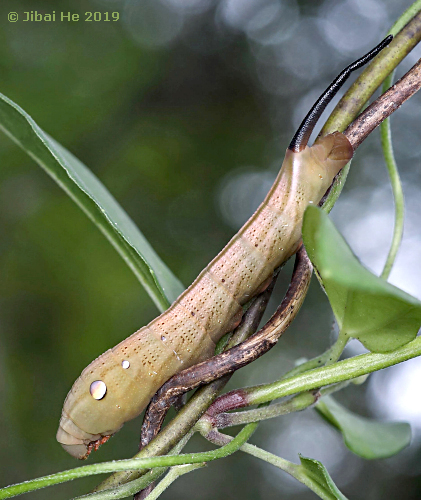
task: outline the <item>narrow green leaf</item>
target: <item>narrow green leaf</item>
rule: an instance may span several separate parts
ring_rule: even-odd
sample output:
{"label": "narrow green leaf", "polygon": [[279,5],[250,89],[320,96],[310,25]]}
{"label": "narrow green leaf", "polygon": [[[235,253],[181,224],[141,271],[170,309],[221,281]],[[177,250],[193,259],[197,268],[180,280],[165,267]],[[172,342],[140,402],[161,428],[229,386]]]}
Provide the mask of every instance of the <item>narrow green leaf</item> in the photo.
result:
{"label": "narrow green leaf", "polygon": [[325,397],[317,405],[316,410],[330,423],[334,426],[342,433],[346,446],[354,453],[366,459],[373,459],[386,458],[395,455],[410,444],[411,438],[411,429],[409,424],[404,422],[379,422],[356,415],[351,412],[338,403],[332,397]]}
{"label": "narrow green leaf", "polygon": [[[347,498],[342,494],[333,481],[325,467],[317,460],[305,457],[300,455],[301,468],[300,475],[305,477],[308,481],[303,482],[310,487],[309,482],[319,487],[318,489],[322,490],[318,495],[322,498],[331,498],[334,500],[347,500]],[[312,490],[317,491],[316,487]],[[320,493],[324,492],[323,497]]]}
{"label": "narrow green leaf", "polygon": [[392,351],[414,339],[421,325],[421,302],[415,298],[381,279],[363,267],[328,217],[321,209],[309,206],[306,211],[303,224],[303,239],[307,252],[321,279],[342,334],[357,338],[365,347],[373,352],[387,352]]}
{"label": "narrow green leaf", "polygon": [[122,208],[104,186],[84,164],[42,130],[26,112],[4,95],[0,94],[0,128],[48,173],[98,227],[113,245],[145,288],[158,308],[163,311],[174,301],[183,290],[183,286],[162,261],[137,227]]}

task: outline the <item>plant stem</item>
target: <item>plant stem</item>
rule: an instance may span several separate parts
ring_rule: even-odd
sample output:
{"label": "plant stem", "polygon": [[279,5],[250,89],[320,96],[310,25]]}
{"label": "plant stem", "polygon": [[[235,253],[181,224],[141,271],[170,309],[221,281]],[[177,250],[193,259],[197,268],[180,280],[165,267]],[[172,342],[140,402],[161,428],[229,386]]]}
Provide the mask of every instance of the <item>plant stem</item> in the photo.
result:
{"label": "plant stem", "polygon": [[37,490],[45,487],[69,481],[73,479],[93,475],[110,472],[125,470],[145,469],[207,462],[228,456],[238,450],[250,437],[258,426],[257,422],[244,427],[231,442],[220,448],[211,451],[178,455],[169,455],[137,459],[139,458],[88,465],[43,477],[30,481],[9,486],[0,490],[0,499],[3,500],[24,493]]}
{"label": "plant stem", "polygon": [[[386,165],[388,171],[393,194],[395,209],[395,220],[392,241],[383,270],[381,274],[382,278],[387,280],[389,276],[399,248],[403,236],[404,214],[404,199],[402,186],[397,166],[394,157],[391,135],[390,123],[390,119],[388,118],[381,124],[380,131],[382,147]],[[391,84],[392,78],[390,76],[385,82],[385,87]]]}
{"label": "plant stem", "polygon": [[221,408],[225,411],[262,403],[301,392],[317,389],[321,387],[350,380],[396,364],[421,355],[421,336],[389,354],[370,353],[361,355],[341,361],[329,366],[318,368],[290,378],[286,380],[282,379],[273,383],[231,391],[218,398],[206,412],[211,416],[218,414]]}
{"label": "plant stem", "polygon": [[207,464],[203,463],[201,464],[193,464],[175,467],[171,469],[165,477],[145,499],[146,500],[156,500],[173,482],[181,476],[192,471],[205,466]]}
{"label": "plant stem", "polygon": [[350,338],[341,330],[336,341],[330,350],[330,354],[324,365],[328,366],[338,361],[346,346]]}
{"label": "plant stem", "polygon": [[319,402],[321,397],[334,393],[348,386],[352,382],[348,380],[343,382],[331,385],[319,391],[315,390],[303,392],[292,398],[269,406],[264,406],[254,409],[240,412],[228,413],[223,412],[216,415],[210,420],[206,414],[197,422],[195,427],[202,435],[206,436],[212,429],[217,428],[219,429],[237,425],[241,425],[273,418],[283,415],[304,410]]}
{"label": "plant stem", "polygon": [[[91,493],[78,497],[78,499],[103,500],[122,498],[136,494],[139,491],[143,489],[163,475],[168,468],[166,467],[162,467],[149,470],[149,471],[138,478],[128,483],[123,484],[115,488]],[[185,435],[169,453],[169,455],[174,455],[179,454],[190,439],[193,434],[193,431],[191,431]]]}
{"label": "plant stem", "polygon": [[[214,424],[216,428],[224,428],[237,425],[242,425],[263,420],[269,419],[294,412],[301,411],[311,406],[317,402],[319,398],[319,394],[318,391],[306,391],[286,401],[259,408],[246,411],[231,413],[218,413],[214,419]],[[195,427],[197,427],[202,421],[207,419],[207,415],[205,414]]]}
{"label": "plant stem", "polygon": [[[388,118],[381,123],[380,128],[381,142],[386,165],[391,183],[395,208],[395,220],[392,241],[381,277],[387,280],[389,276],[399,248],[403,235],[404,213],[404,200],[402,186],[398,170],[393,151],[390,122],[390,118]],[[404,26],[413,16],[415,12],[421,8],[421,0],[417,0],[401,17],[393,26],[388,33],[394,35],[401,30]],[[393,70],[383,83],[382,90],[384,94],[392,84],[395,70]]]}
{"label": "plant stem", "polygon": [[292,369],[284,374],[279,380],[283,380],[291,378],[297,375],[313,369],[324,365],[331,355],[331,352],[334,346],[332,346],[320,355],[304,362],[296,366]]}
{"label": "plant stem", "polygon": [[[240,451],[241,451],[273,465],[287,473],[300,482],[304,484],[321,498],[324,500],[336,500],[334,496],[330,494],[322,487],[316,481],[312,481],[308,475],[304,471],[302,466],[289,461],[249,443],[246,443],[240,447]],[[218,437],[215,433],[212,436],[211,442],[225,443],[225,444],[231,441],[232,437],[218,432]]]}
{"label": "plant stem", "polygon": [[[311,390],[328,385],[352,379],[399,363],[421,355],[421,336],[417,338],[391,353],[384,354],[372,353],[364,354],[338,362],[332,365],[319,368],[288,379],[275,382],[270,384],[243,389],[242,390],[247,396],[249,404],[258,404],[275,399],[307,390]],[[229,396],[230,392],[222,397]]]}

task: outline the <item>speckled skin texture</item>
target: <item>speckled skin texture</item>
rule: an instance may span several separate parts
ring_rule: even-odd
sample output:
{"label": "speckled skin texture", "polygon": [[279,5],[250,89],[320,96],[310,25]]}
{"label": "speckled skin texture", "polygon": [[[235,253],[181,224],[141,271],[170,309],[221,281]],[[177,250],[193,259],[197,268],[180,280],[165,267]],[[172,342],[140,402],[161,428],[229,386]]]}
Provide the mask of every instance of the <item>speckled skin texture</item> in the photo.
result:
{"label": "speckled skin texture", "polygon": [[[255,213],[186,291],[179,297],[167,311],[92,362],[75,382],[65,401],[57,439],[69,453],[78,458],[88,456],[88,444],[115,433],[126,422],[140,413],[160,386],[174,374],[211,356],[218,340],[240,322],[242,313],[242,306],[261,290],[276,268],[294,254],[300,244],[302,221],[305,209],[310,204],[318,204],[338,172],[352,158],[353,150],[345,136],[337,132],[321,139],[314,145],[299,152],[287,151],[282,167],[269,193]],[[90,395],[90,384],[98,379],[106,383],[107,391],[103,399],[97,400]],[[129,368],[123,368],[122,361],[129,361]]]}

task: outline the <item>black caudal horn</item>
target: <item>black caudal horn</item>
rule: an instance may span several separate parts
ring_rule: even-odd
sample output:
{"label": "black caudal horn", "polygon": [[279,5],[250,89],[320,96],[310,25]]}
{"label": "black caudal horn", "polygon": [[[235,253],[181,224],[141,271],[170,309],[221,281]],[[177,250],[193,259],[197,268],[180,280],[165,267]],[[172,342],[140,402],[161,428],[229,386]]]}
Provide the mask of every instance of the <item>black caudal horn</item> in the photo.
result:
{"label": "black caudal horn", "polygon": [[392,41],[393,36],[389,35],[379,44],[365,55],[354,62],[344,69],[321,95],[312,107],[300,125],[289,145],[288,149],[298,152],[305,148],[316,123],[326,107],[354,70],[357,70],[371,60],[384,48]]}

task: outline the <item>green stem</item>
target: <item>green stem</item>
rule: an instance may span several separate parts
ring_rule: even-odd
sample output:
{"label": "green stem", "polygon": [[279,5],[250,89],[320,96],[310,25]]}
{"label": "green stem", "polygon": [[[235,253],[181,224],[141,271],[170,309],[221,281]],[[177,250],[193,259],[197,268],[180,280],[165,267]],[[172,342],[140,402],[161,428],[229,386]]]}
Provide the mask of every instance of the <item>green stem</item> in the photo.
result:
{"label": "green stem", "polygon": [[298,365],[283,375],[280,380],[288,379],[305,372],[324,365],[327,361],[331,355],[332,350],[334,346],[332,346],[320,355],[302,363]]}
{"label": "green stem", "polygon": [[[391,139],[390,119],[388,117],[380,126],[381,141],[386,165],[388,171],[392,189],[395,207],[395,220],[392,241],[384,267],[380,277],[387,280],[389,276],[402,240],[404,221],[404,199],[402,186],[397,166],[394,157]],[[386,80],[383,88],[391,86],[392,79],[391,77]]]}
{"label": "green stem", "polygon": [[[336,498],[328,492],[317,482],[312,480],[305,472],[302,466],[289,461],[251,444],[246,443],[239,448],[243,452],[260,459],[282,470],[290,475],[300,482],[304,484],[321,498],[324,500],[336,500]],[[232,437],[218,432],[217,435],[213,434],[211,442],[228,443],[232,440]]]}
{"label": "green stem", "polygon": [[421,337],[417,337],[416,339],[392,352],[387,354],[371,353],[365,354],[341,361],[331,365],[312,370],[286,380],[282,380],[269,384],[242,389],[242,392],[245,393],[249,404],[258,404],[286,396],[349,380],[399,363],[421,355]]}
{"label": "green stem", "polygon": [[180,465],[200,463],[216,460],[227,456],[237,451],[250,437],[258,426],[257,422],[244,427],[230,443],[218,449],[206,452],[194,453],[178,455],[169,455],[137,459],[131,459],[84,466],[70,470],[38,478],[34,480],[5,487],[0,490],[0,499],[3,500],[24,493],[37,490],[45,487],[69,481],[73,479],[104,473],[126,470],[137,470]]}
{"label": "green stem", "polygon": [[326,361],[326,366],[336,363],[339,359],[345,348],[350,338],[342,331],[340,331],[337,339],[330,351],[330,355]]}
{"label": "green stem", "polygon": [[[165,473],[169,469],[166,467],[162,467],[160,468],[156,468],[149,471],[140,477],[128,483],[119,486],[115,488],[88,494],[77,498],[77,500],[81,499],[98,500],[105,500],[123,498],[133,495],[147,487],[151,483],[156,480]],[[193,434],[192,430],[186,435],[184,436],[170,452],[169,455],[174,455],[179,454],[190,439]]]}
{"label": "green stem", "polygon": [[[380,128],[381,142],[386,165],[388,171],[392,189],[395,207],[395,218],[393,235],[391,245],[381,277],[387,280],[389,276],[399,248],[402,240],[404,220],[404,199],[402,186],[398,170],[393,151],[391,134],[390,119],[388,118],[381,123]],[[392,27],[389,33],[394,35],[399,32],[421,7],[421,0],[417,0],[401,17]],[[390,88],[392,84],[395,71],[392,72],[383,83],[382,92],[386,92]]]}
{"label": "green stem", "polygon": [[306,486],[324,500],[337,500],[334,496],[328,493],[325,488],[321,487],[316,481],[312,481],[304,472],[302,466],[291,462],[287,460],[248,443],[246,443],[239,449],[242,451],[271,464],[287,473]]}
{"label": "green stem", "polygon": [[[200,464],[193,464],[182,466],[172,468],[169,472],[165,477],[146,498],[145,500],[156,500],[173,482],[181,476],[192,471],[205,466],[207,464],[204,463]],[[125,497],[118,497],[123,498]],[[115,497],[113,498],[119,498]]]}
{"label": "green stem", "polygon": [[[221,413],[217,415],[215,427],[220,428],[224,428],[238,425],[242,425],[250,423],[273,418],[290,413],[301,411],[316,403],[319,397],[317,392],[313,391],[306,391],[286,401],[255,409],[240,412],[230,413]],[[202,424],[202,421],[208,419],[205,414],[197,424]]]}
{"label": "green stem", "polygon": [[300,374],[321,366],[331,364],[337,361],[342,353],[348,340],[348,338],[343,346],[344,339],[339,336],[336,342],[322,354],[298,365],[291,370],[287,372],[282,376],[280,380],[288,379]]}
{"label": "green stem", "polygon": [[[219,429],[239,425],[243,425],[254,422],[258,422],[287,414],[305,410],[314,404],[319,403],[320,397],[332,394],[348,386],[352,382],[346,379],[346,381],[329,386],[319,391],[313,390],[300,393],[296,396],[286,401],[255,409],[245,411],[230,413],[221,413],[216,418],[216,423],[215,427]],[[207,416],[205,414],[197,424],[195,428],[205,436],[209,431],[211,426],[206,423]],[[206,429],[207,433],[202,431]]]}

